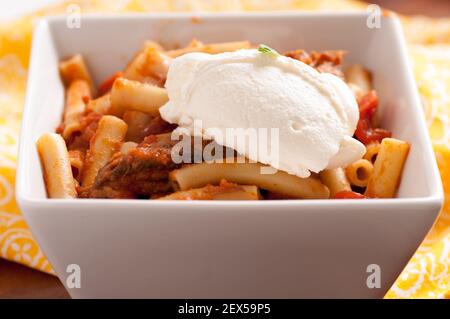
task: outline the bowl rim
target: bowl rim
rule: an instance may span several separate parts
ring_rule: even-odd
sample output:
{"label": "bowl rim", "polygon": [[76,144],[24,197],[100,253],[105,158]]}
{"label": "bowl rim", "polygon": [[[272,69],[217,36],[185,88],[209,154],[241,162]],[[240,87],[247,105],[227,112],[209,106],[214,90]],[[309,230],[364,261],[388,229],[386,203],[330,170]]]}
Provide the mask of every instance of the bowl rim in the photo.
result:
{"label": "bowl rim", "polygon": [[[366,17],[372,14],[370,11],[361,11],[356,10],[338,11],[335,12],[331,11],[304,11],[282,10],[274,11],[233,11],[213,12],[209,11],[197,12],[138,12],[116,13],[105,13],[107,14],[92,12],[81,14],[81,20],[127,20],[132,19],[136,20],[161,19],[180,19],[203,18],[212,20],[219,19],[227,19],[235,17],[240,18],[258,19],[265,18],[295,18],[299,17],[316,19],[325,17],[346,18]],[[37,25],[40,21],[51,23],[65,21],[69,14],[57,14],[50,16],[45,16],[37,19]],[[396,12],[381,8],[381,19],[391,19],[396,20],[400,23],[399,15]]]}
{"label": "bowl rim", "polygon": [[[424,149],[431,173],[433,174],[431,188],[435,191],[426,196],[419,196],[403,198],[379,198],[359,201],[352,199],[331,200],[327,199],[300,199],[253,201],[240,201],[236,200],[224,201],[202,201],[198,200],[186,201],[160,200],[119,199],[61,199],[39,198],[27,195],[24,190],[25,174],[24,170],[26,149],[25,135],[28,130],[24,124],[30,121],[30,111],[32,104],[29,92],[32,82],[35,77],[34,66],[39,53],[36,49],[41,29],[55,23],[66,21],[68,15],[57,15],[38,19],[33,31],[33,36],[30,55],[26,94],[19,138],[15,195],[19,204],[35,206],[56,206],[74,204],[85,206],[104,204],[105,205],[145,205],[185,207],[202,207],[207,206],[216,207],[259,207],[263,206],[272,207],[294,207],[308,206],[312,208],[333,205],[353,207],[367,207],[388,205],[393,207],[402,206],[414,207],[422,205],[442,206],[444,198],[441,180],[425,121],[424,113],[420,105],[420,100],[417,88],[413,90],[413,112],[419,112],[419,129],[427,134],[424,145]],[[104,15],[96,13],[88,13],[81,16],[82,21],[96,21],[105,22],[135,20],[176,20],[195,19],[214,20],[238,18],[259,19],[288,18],[322,19],[331,18],[359,18],[366,17],[371,13],[366,11],[317,12],[275,11],[271,12],[173,12],[110,14]],[[394,31],[400,46],[400,53],[404,58],[407,67],[404,78],[413,89],[417,87],[412,70],[412,66],[407,54],[407,47],[400,21],[396,13],[382,8],[381,19],[391,19],[394,24]]]}

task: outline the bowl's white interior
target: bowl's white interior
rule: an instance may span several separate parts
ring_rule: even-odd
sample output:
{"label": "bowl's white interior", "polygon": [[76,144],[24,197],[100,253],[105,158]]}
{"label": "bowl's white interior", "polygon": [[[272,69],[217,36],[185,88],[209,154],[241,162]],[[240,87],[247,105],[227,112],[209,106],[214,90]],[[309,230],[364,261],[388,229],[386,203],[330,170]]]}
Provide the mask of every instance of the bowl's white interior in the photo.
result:
{"label": "bowl's white interior", "polygon": [[368,29],[365,15],[296,15],[206,16],[194,19],[188,16],[166,16],[148,15],[135,17],[95,17],[83,18],[79,29],[71,29],[67,27],[65,18],[55,18],[40,26],[35,34],[24,124],[21,156],[25,156],[22,178],[27,180],[22,183],[24,195],[29,198],[42,199],[46,197],[41,168],[34,143],[40,134],[54,130],[60,121],[64,102],[64,93],[58,72],[58,60],[80,52],[85,57],[97,83],[124,67],[146,40],[154,40],[170,47],[184,45],[194,37],[205,42],[235,41],[247,39],[256,44],[264,43],[280,51],[302,48],[309,50],[343,49],[347,51],[345,64],[359,63],[373,71],[374,85],[380,97],[381,105],[380,110],[382,127],[393,131],[393,136],[410,142],[412,147],[405,169],[398,196],[407,198],[433,196],[437,191],[435,171],[430,163],[432,156],[415,89],[407,63],[404,47],[396,19],[382,16],[380,29]]}

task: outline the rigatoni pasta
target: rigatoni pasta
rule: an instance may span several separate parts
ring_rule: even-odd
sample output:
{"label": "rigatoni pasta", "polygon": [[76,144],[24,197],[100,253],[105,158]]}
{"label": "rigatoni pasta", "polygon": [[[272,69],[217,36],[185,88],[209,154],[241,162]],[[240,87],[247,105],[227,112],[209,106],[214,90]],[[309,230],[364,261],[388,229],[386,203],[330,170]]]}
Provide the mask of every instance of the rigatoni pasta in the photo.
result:
{"label": "rigatoni pasta", "polygon": [[366,152],[363,158],[371,162],[372,164],[376,162],[375,161],[380,150],[380,144],[379,142],[375,142],[368,145],[366,145]]}
{"label": "rigatoni pasta", "polygon": [[75,182],[72,175],[72,171],[68,153],[64,139],[59,134],[51,133],[45,133],[37,140],[37,147],[43,168],[45,184],[49,198],[73,198],[77,197]]}
{"label": "rigatoni pasta", "polygon": [[152,84],[156,86],[161,86],[165,81],[169,65],[172,59],[171,57],[165,54],[160,46],[158,46],[153,42],[147,42],[141,52],[140,51],[126,68],[122,76],[127,79]]}
{"label": "rigatoni pasta", "polygon": [[251,185],[239,185],[222,180],[218,186],[208,185],[201,188],[196,188],[183,191],[178,191],[166,196],[158,198],[160,200],[260,200],[260,194],[257,186]]}
{"label": "rigatoni pasta", "polygon": [[145,113],[137,111],[129,110],[130,111],[125,111],[122,118],[127,124],[129,128],[127,132],[126,139],[127,141],[140,142],[142,139],[142,133],[144,128],[149,125],[153,117],[152,115]]}
{"label": "rigatoni pasta", "polygon": [[301,178],[279,171],[273,174],[261,174],[262,164],[245,162],[243,163],[238,159],[232,163],[203,163],[186,166],[175,170],[170,173],[169,178],[174,184],[175,189],[185,190],[198,187],[209,184],[217,184],[222,179],[239,184],[248,185],[255,185],[263,189],[279,193],[288,197],[294,198],[317,199],[329,198],[329,190],[319,179],[311,177],[309,178]]}
{"label": "rigatoni pasta", "polygon": [[179,49],[167,51],[167,55],[173,58],[183,55],[187,53],[196,52],[203,52],[213,54],[235,51],[241,49],[247,49],[251,47],[250,41],[242,41],[228,42],[209,44],[203,44],[201,41],[193,40],[187,47]]}
{"label": "rigatoni pasta", "polygon": [[350,184],[360,187],[366,187],[370,178],[371,178],[374,170],[373,165],[371,162],[365,159],[361,159],[349,165],[345,168],[345,172]]}
{"label": "rigatoni pasta", "polygon": [[96,99],[92,99],[87,103],[86,110],[88,112],[94,112],[102,114],[109,114],[111,107],[111,93],[107,93]]}
{"label": "rigatoni pasta", "polygon": [[[314,170],[310,177],[302,178],[243,157],[231,148],[224,148],[209,136],[198,143],[196,134],[180,131],[175,124],[168,123],[161,117],[160,108],[170,100],[164,86],[171,63],[180,56],[194,52],[214,54],[252,48],[250,41],[237,41],[207,44],[194,39],[185,47],[178,49],[167,49],[155,42],[147,41],[142,48],[123,69],[113,73],[96,87],[83,57],[78,54],[61,62],[59,68],[62,81],[65,85],[65,107],[62,122],[55,133],[45,133],[37,140],[37,148],[42,164],[47,191],[49,198],[122,198],[158,200],[241,200],[390,198],[395,196],[409,149],[407,142],[391,138],[392,133],[379,127],[376,120],[378,103],[378,97],[372,86],[372,74],[360,65],[350,66],[345,73],[345,79],[359,107],[359,119],[353,136],[367,148],[363,157],[348,165],[330,166],[322,170]],[[314,68],[321,73],[330,73],[342,78],[343,74],[341,69],[342,51],[307,52],[302,49],[283,53],[285,57],[298,60]],[[278,52],[266,46],[262,46],[270,58],[280,56]],[[298,131],[304,129],[300,120],[292,128]],[[212,151],[212,159],[206,159],[203,152]],[[259,114],[242,114],[242,117],[251,117]],[[211,116],[220,118],[221,114],[215,114],[211,110]],[[249,103],[245,98],[240,98],[240,103]],[[177,155],[184,159],[181,163],[176,160]],[[177,147],[184,143],[181,154]],[[183,121],[193,121],[190,117]]]}
{"label": "rigatoni pasta", "polygon": [[64,115],[63,122],[64,128],[62,133],[63,137],[67,140],[75,133],[81,129],[80,121],[85,112],[86,104],[90,98],[90,90],[88,82],[84,80],[77,79],[71,82],[67,90],[66,101],[66,106],[64,111]]}
{"label": "rigatoni pasta", "polygon": [[330,192],[330,196],[333,197],[339,192],[344,191],[351,191],[351,186],[346,176],[344,169],[340,168],[333,169],[327,169],[320,172],[320,178],[324,185],[327,186]]}
{"label": "rigatoni pasta", "polygon": [[133,110],[143,112],[152,115],[159,115],[159,108],[169,100],[165,89],[149,84],[128,80],[124,78],[117,78],[114,83],[111,92],[111,107],[110,111],[112,115],[122,116],[125,110]]}
{"label": "rigatoni pasta", "polygon": [[78,149],[74,149],[69,151],[68,152],[69,159],[72,170],[72,173],[74,178],[79,181],[82,175],[83,169],[84,168],[85,154],[84,152]]}
{"label": "rigatoni pasta", "polygon": [[114,153],[120,149],[125,137],[127,129],[127,124],[122,120],[114,116],[105,115],[100,120],[96,134],[91,141],[84,170],[81,184],[84,188],[92,186],[99,170],[108,163]]}
{"label": "rigatoni pasta", "polygon": [[73,81],[78,80],[82,80],[86,81],[89,85],[94,95],[95,90],[92,78],[83,56],[78,54],[70,58],[61,62],[59,66],[61,77],[66,86],[69,86]]}
{"label": "rigatoni pasta", "polygon": [[131,141],[127,141],[129,142],[126,142],[121,145],[120,152],[125,155],[129,153],[132,149],[136,148],[137,144],[137,143]]}
{"label": "rigatoni pasta", "polygon": [[384,138],[381,143],[380,150],[375,161],[373,173],[369,180],[365,194],[366,196],[378,198],[389,198],[394,197],[398,187],[403,169],[410,147],[408,143],[397,139],[389,138]]}

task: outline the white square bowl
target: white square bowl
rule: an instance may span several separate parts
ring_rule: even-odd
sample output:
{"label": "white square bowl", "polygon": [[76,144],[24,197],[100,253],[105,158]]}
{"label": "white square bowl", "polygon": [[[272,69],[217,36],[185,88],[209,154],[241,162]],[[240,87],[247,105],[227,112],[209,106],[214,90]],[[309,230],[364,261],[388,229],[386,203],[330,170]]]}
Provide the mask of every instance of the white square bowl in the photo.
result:
{"label": "white square bowl", "polygon": [[[442,205],[442,191],[439,177],[408,59],[399,21],[390,15],[381,17],[381,28],[370,29],[366,26],[367,14],[320,14],[279,13],[275,14],[223,14],[217,15],[161,14],[130,16],[82,17],[80,29],[68,29],[64,16],[40,21],[34,33],[27,97],[22,127],[17,182],[17,198],[31,230],[62,281],[66,285],[67,265],[78,264],[81,269],[81,288],[67,287],[72,297],[232,298],[248,298],[348,297],[381,298],[392,284],[429,230]],[[83,53],[97,82],[123,67],[145,40],[152,39],[167,45],[185,44],[194,37],[206,42],[215,42],[247,39],[255,43],[264,43],[281,51],[299,48],[310,50],[341,49],[348,51],[346,64],[359,63],[373,71],[375,87],[380,97],[382,126],[392,131],[393,136],[411,142],[411,149],[397,199],[349,200],[296,200],[253,202],[176,202],[133,200],[63,200],[47,199],[35,142],[42,133],[54,130],[60,121],[63,108],[64,91],[58,72],[58,60],[73,54]],[[369,288],[366,282],[368,275],[367,266],[377,264],[381,270],[381,284],[379,288]]]}

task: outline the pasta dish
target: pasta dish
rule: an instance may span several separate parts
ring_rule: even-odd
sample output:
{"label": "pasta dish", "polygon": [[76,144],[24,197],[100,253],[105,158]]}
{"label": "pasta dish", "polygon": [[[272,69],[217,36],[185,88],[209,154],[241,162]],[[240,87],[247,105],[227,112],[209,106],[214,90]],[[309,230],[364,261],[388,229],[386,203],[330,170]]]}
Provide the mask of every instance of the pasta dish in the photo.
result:
{"label": "pasta dish", "polygon": [[342,69],[343,51],[306,52],[302,49],[281,53],[265,45],[254,46],[247,41],[206,44],[194,39],[185,47],[169,50],[149,40],[123,70],[112,75],[96,87],[83,55],[78,54],[60,62],[59,69],[65,88],[65,106],[62,120],[55,133],[44,133],[37,141],[37,149],[41,160],[48,198],[94,198],[172,200],[251,200],[395,198],[410,147],[407,142],[393,138],[391,132],[379,127],[378,96],[372,86],[371,73],[359,64]]}

